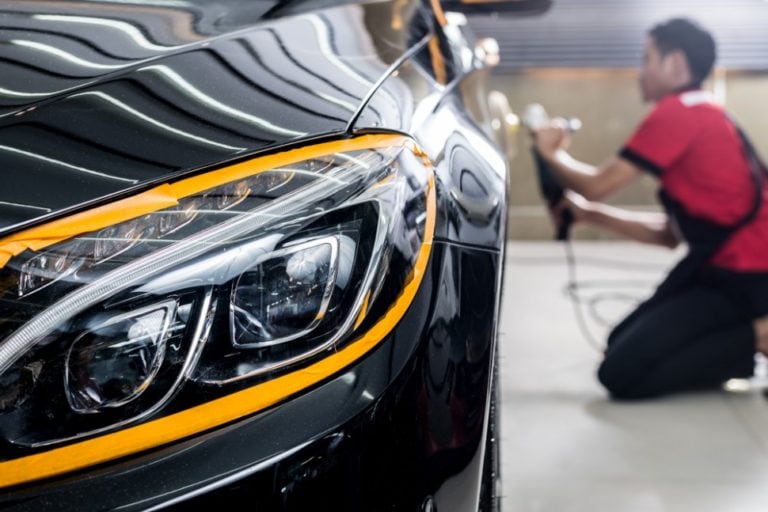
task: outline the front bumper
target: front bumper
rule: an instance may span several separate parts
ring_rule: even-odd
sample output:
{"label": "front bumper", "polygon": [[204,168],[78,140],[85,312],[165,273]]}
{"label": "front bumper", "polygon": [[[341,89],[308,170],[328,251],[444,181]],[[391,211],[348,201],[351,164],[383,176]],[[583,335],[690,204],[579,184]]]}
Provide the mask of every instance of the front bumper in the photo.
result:
{"label": "front bumper", "polygon": [[336,511],[423,510],[430,503],[442,512],[476,510],[479,490],[496,325],[496,310],[501,260],[498,252],[435,241],[427,274],[409,310],[387,339],[364,359],[328,381],[262,413],[205,434],[134,457],[53,480],[10,489],[0,494],[0,507],[9,510],[143,510],[159,508],[185,509],[219,505],[236,497],[248,510],[332,510]]}

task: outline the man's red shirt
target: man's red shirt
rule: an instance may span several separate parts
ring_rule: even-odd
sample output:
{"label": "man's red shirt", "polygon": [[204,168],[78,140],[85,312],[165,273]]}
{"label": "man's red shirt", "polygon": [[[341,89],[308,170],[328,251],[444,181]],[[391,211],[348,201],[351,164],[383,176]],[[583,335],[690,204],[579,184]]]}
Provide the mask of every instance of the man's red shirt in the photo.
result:
{"label": "man's red shirt", "polygon": [[[621,156],[658,176],[663,190],[671,197],[681,204],[688,214],[721,224],[732,225],[744,217],[754,204],[754,186],[740,137],[734,125],[709,93],[699,89],[666,96],[657,103],[632,136],[621,152]],[[755,219],[734,233],[716,253],[710,262],[713,266],[744,272],[768,272],[768,180],[763,179],[763,204]]]}

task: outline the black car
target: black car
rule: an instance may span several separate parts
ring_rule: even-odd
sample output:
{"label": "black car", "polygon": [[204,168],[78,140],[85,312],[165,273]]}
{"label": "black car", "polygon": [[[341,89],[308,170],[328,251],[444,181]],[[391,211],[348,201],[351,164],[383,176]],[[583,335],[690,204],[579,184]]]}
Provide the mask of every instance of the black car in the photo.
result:
{"label": "black car", "polygon": [[0,507],[10,510],[143,510],[221,507],[251,510],[458,511],[496,508],[497,454],[494,431],[494,364],[506,221],[506,165],[501,153],[463,101],[469,78],[495,56],[471,34],[460,12],[492,8],[512,14],[546,9],[543,1],[480,2],[283,0],[7,1],[0,12],[0,263]]}

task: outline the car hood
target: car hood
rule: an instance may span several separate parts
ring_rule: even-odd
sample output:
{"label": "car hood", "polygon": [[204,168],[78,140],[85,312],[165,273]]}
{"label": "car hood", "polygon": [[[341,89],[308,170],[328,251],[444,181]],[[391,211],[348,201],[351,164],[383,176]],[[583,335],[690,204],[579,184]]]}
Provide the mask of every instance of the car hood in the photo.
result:
{"label": "car hood", "polygon": [[[270,20],[261,18],[274,2],[154,2],[150,5],[98,2],[25,2],[4,4],[0,37],[0,165],[4,171],[0,197],[0,235],[124,194],[175,175],[235,159],[267,148],[304,138],[342,131],[378,80],[409,46],[403,27],[375,22],[403,2],[343,5]],[[385,25],[385,29],[373,30],[369,27]]]}

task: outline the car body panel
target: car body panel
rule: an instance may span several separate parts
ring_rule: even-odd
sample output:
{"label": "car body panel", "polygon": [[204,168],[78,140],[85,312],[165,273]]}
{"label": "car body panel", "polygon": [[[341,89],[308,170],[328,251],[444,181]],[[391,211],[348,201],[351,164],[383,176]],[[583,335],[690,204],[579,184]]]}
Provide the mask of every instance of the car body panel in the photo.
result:
{"label": "car body panel", "polygon": [[[21,56],[0,61],[20,83],[32,83],[27,73],[47,75],[48,91],[63,91],[24,103],[1,89],[0,166],[17,170],[0,195],[0,234],[6,234],[138,193],[160,183],[309,143],[369,133],[403,133],[414,140],[434,170],[438,212],[426,275],[406,313],[376,349],[339,373],[257,414],[194,436],[95,467],[0,490],[0,508],[12,510],[135,510],[213,506],[232,498],[243,498],[252,510],[477,510],[485,451],[503,260],[506,213],[506,163],[486,133],[465,111],[458,84],[484,65],[473,57],[474,37],[461,22],[432,13],[435,2],[390,0],[313,9],[273,20],[253,20],[237,9],[219,26],[209,14],[196,18],[183,9],[139,10],[129,19],[143,28],[144,40],[180,46],[152,57],[136,43],[124,56],[124,68],[75,75],[78,62],[41,62],[19,72]],[[92,64],[112,65],[119,46],[112,38],[96,61],[91,47],[75,39],[65,50],[70,53],[79,46]],[[98,26],[83,37],[105,42],[116,27]],[[95,3],[113,19],[125,16],[119,5]],[[14,14],[18,27],[29,29],[31,14]],[[16,12],[35,13],[23,4]]]}
{"label": "car body panel", "polygon": [[[343,132],[371,89],[406,48],[404,30],[382,33],[344,30],[350,26],[363,26],[367,10],[356,4],[281,19],[259,22],[252,28],[211,38],[199,36],[197,41],[141,59],[95,56],[93,47],[111,46],[126,27],[98,27],[89,39],[80,32],[82,23],[64,23],[60,20],[87,18],[95,9],[74,2],[70,11],[44,5],[36,12],[4,14],[3,43],[0,47],[0,125],[0,164],[7,178],[0,194],[0,234],[136,191],[171,177],[242,158],[300,139]],[[65,25],[64,35],[28,31],[33,21],[37,27]],[[105,19],[121,23],[124,14],[113,7]],[[184,16],[188,32],[197,29],[194,18]],[[144,49],[131,39],[135,52]]]}

